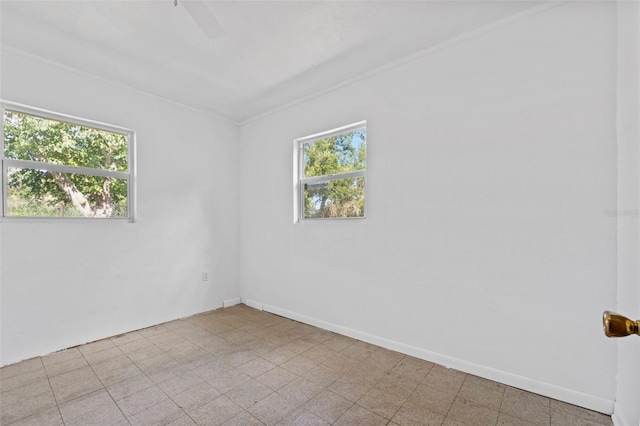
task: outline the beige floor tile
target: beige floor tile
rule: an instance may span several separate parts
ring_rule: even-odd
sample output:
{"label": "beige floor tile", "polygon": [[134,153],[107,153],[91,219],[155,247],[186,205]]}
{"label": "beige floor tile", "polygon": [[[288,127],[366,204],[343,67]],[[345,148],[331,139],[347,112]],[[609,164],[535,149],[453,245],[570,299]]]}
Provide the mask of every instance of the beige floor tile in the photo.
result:
{"label": "beige floor tile", "polygon": [[263,356],[277,348],[279,344],[281,344],[280,340],[263,338],[263,336],[255,336],[250,333],[251,338],[241,343],[236,343],[240,348],[244,350],[252,350],[256,352],[258,356]]}
{"label": "beige floor tile", "polygon": [[218,358],[214,358],[202,364],[191,369],[190,371],[197,376],[206,381],[210,381],[223,374],[229,371],[235,369],[228,362],[222,359]]}
{"label": "beige floor tile", "polygon": [[389,372],[390,368],[384,368],[370,358],[358,362],[356,367],[350,370],[342,372],[343,377],[359,378],[361,382],[369,382],[374,383],[382,379]]}
{"label": "beige floor tile", "polygon": [[58,375],[49,379],[54,394],[58,404],[60,404],[87,394],[102,388],[103,386],[99,379],[90,367],[86,366],[75,370]]}
{"label": "beige floor tile", "polygon": [[443,423],[442,426],[468,426],[470,425],[466,425],[456,420],[447,417]]}
{"label": "beige floor tile", "polygon": [[166,351],[167,354],[176,360],[184,364],[185,363],[195,361],[210,356],[208,352],[194,344],[190,342],[184,342],[179,345],[172,348]]}
{"label": "beige floor tile", "polygon": [[225,355],[219,357],[225,361],[233,367],[236,367],[243,364],[255,359],[260,355],[254,350],[238,350],[240,351],[235,351]]}
{"label": "beige floor tile", "polygon": [[327,426],[331,424],[312,413],[304,409],[299,408],[288,415],[278,423],[278,426]]}
{"label": "beige floor tile", "polygon": [[417,359],[418,358],[405,357],[396,364],[391,370],[392,373],[400,375],[423,379],[429,372],[433,368],[434,364],[430,362]]}
{"label": "beige floor tile", "polygon": [[227,398],[228,397],[243,408],[246,409],[257,403],[275,391],[258,381],[253,379],[251,379],[226,393]]}
{"label": "beige floor tile", "polygon": [[474,403],[458,397],[454,402],[447,416],[462,423],[472,426],[494,426],[497,422],[499,412],[483,406]]}
{"label": "beige floor tile", "polygon": [[172,362],[171,364],[167,364],[162,366],[158,366],[147,370],[142,372],[153,381],[158,384],[181,375],[188,373],[187,369],[176,362]]}
{"label": "beige floor tile", "polygon": [[124,353],[133,361],[137,363],[147,358],[164,354],[162,350],[156,346],[149,342],[147,342],[143,347],[137,350],[128,352],[123,348],[121,348]]}
{"label": "beige floor tile", "polygon": [[150,372],[169,369],[174,367],[178,365],[177,361],[167,354],[163,352],[138,360],[134,360],[134,362],[142,371],[146,372]]}
{"label": "beige floor tile", "polygon": [[171,356],[179,362],[186,369],[190,371],[194,370],[197,368],[212,362],[219,360],[216,356],[209,353],[197,347],[192,353],[188,354],[184,354],[181,356],[174,356],[167,352]]}
{"label": "beige floor tile", "polygon": [[322,342],[320,345],[321,346],[336,352],[339,352],[345,349],[358,342],[357,340],[346,336],[336,335],[331,338]]}
{"label": "beige floor tile", "polygon": [[252,350],[256,349],[261,351],[260,356],[264,353],[269,352],[273,347],[260,337],[258,337],[250,333],[245,334],[240,336],[237,339],[233,340],[233,344],[234,344],[241,348],[248,350]]}
{"label": "beige floor tile", "polygon": [[276,367],[276,365],[266,360],[261,357],[259,357],[241,365],[237,367],[238,370],[251,377],[255,378]]}
{"label": "beige floor tile", "polygon": [[261,426],[264,424],[261,422],[246,411],[244,411],[237,414],[237,415],[223,423],[224,426]]}
{"label": "beige floor tile", "polygon": [[[206,344],[199,345],[210,353],[229,362],[230,362],[230,357],[234,354],[236,354],[240,351],[251,353],[256,356],[259,356],[254,351],[250,350],[246,350],[230,343],[228,343],[223,340],[221,341],[225,342],[222,345],[216,344],[214,348],[211,347]],[[243,360],[234,361],[234,366],[243,363]]]}
{"label": "beige floor tile", "polygon": [[80,351],[85,357],[95,352],[99,352],[116,347],[116,345],[109,339],[103,339],[86,344],[78,347]]}
{"label": "beige floor tile", "polygon": [[322,391],[323,387],[316,383],[310,381],[303,378],[300,378],[284,386],[277,391],[280,394],[293,401],[301,404],[309,400]]}
{"label": "beige floor tile", "polygon": [[96,409],[102,406],[108,405],[109,403],[114,404],[113,400],[109,394],[105,389],[100,389],[91,393],[75,399],[60,405],[59,409],[65,422],[78,417],[86,413]]}
{"label": "beige floor tile", "polygon": [[359,341],[341,351],[341,354],[348,356],[357,360],[362,360],[370,357],[377,348],[373,345],[363,342]]}
{"label": "beige floor tile", "polygon": [[17,363],[0,368],[0,382],[9,378],[25,374],[33,371],[40,370],[44,371],[44,367],[41,358],[37,357]]}
{"label": "beige floor tile", "polygon": [[165,400],[153,406],[149,407],[138,413],[128,418],[129,423],[133,426],[168,425],[180,418],[185,416],[185,414],[172,400]]}
{"label": "beige floor tile", "polygon": [[185,373],[174,376],[167,380],[157,384],[164,392],[170,397],[175,396],[203,382],[203,380],[194,374],[190,372]]}
{"label": "beige floor tile", "polygon": [[433,372],[447,375],[463,379],[466,379],[467,375],[467,374],[461,371],[443,366],[444,365],[435,364],[431,370]]}
{"label": "beige floor tile", "polygon": [[169,423],[163,424],[163,426],[195,426],[198,424],[193,420],[188,416],[189,415],[184,414],[182,415],[181,415],[175,419],[170,421]]}
{"label": "beige floor tile", "polygon": [[47,379],[46,371],[45,370],[41,363],[39,363],[39,367],[35,367],[34,369],[25,370],[24,372],[15,374],[8,375],[5,377],[0,378],[0,391],[4,393],[27,385],[43,381]]}
{"label": "beige floor tile", "polygon": [[172,400],[181,408],[186,412],[190,412],[215,399],[221,395],[221,393],[207,383],[202,383],[181,393],[173,397]]}
{"label": "beige floor tile", "polygon": [[497,426],[533,426],[533,424],[509,415],[504,413],[500,413],[498,419]]}
{"label": "beige floor tile", "polygon": [[300,376],[282,367],[277,367],[273,369],[256,378],[259,381],[274,390],[277,390],[290,383],[298,379]]}
{"label": "beige floor tile", "polygon": [[304,374],[302,377],[305,379],[317,384],[323,387],[327,387],[340,378],[342,375],[336,371],[324,365],[318,365]]}
{"label": "beige floor tile", "polygon": [[549,399],[538,395],[512,388],[506,387],[500,411],[525,421],[541,426],[546,426],[550,425],[550,404]]}
{"label": "beige floor tile", "polygon": [[76,348],[70,348],[70,349],[59,351],[46,356],[42,357],[42,362],[45,368],[52,365],[65,362],[83,357],[82,353]]}
{"label": "beige floor tile", "polygon": [[117,405],[118,405],[127,418],[129,418],[136,414],[169,398],[167,396],[162,390],[156,386],[152,386],[147,388],[146,388],[120,399],[116,400]]}
{"label": "beige floor tile", "polygon": [[[332,356],[323,362],[323,364],[341,373],[346,373],[351,371],[357,368],[362,361],[351,357],[342,353],[337,353]],[[301,355],[304,356],[304,353]]]}
{"label": "beige floor tile", "polygon": [[312,361],[317,364],[323,363],[330,358],[336,355],[337,351],[328,348],[324,346],[324,343],[316,346],[302,353],[301,356],[311,360]]}
{"label": "beige floor tile", "polygon": [[404,356],[404,355],[394,351],[387,349],[383,348],[379,348],[371,354],[370,359],[373,363],[378,364],[386,370],[393,368]]}
{"label": "beige floor tile", "polygon": [[279,365],[295,357],[299,353],[283,348],[278,348],[271,351],[261,356],[265,359],[276,365]]}
{"label": "beige floor tile", "polygon": [[425,377],[422,382],[426,385],[444,392],[457,394],[465,380],[464,376],[460,376],[443,374],[441,369],[436,369],[437,365]]}
{"label": "beige floor tile", "polygon": [[58,408],[57,406],[50,408],[33,415],[26,417],[11,424],[11,426],[63,426],[64,424]]}
{"label": "beige floor tile", "polygon": [[166,323],[0,368],[0,422],[27,425],[90,424],[121,426],[132,424],[192,425],[197,423],[188,415],[197,411],[201,424],[251,425],[326,425],[384,425],[397,426],[431,424],[475,426],[486,424],[505,426],[562,425],[612,426],[610,417],[461,372],[244,306],[236,306]]}
{"label": "beige floor tile", "polygon": [[126,420],[121,411],[107,392],[104,389],[73,400],[66,404],[59,406],[65,425],[75,425],[79,426],[94,425],[109,425]]}
{"label": "beige floor tile", "polygon": [[417,387],[420,382],[419,378],[389,373],[388,373],[375,384],[376,387],[386,392],[396,395],[400,398],[406,399]]}
{"label": "beige floor tile", "polygon": [[352,402],[355,402],[361,398],[365,394],[373,387],[373,383],[364,383],[351,381],[347,381],[339,379],[332,383],[327,389],[348,400]]}
{"label": "beige floor tile", "polygon": [[299,355],[281,364],[281,368],[282,367],[298,375],[302,375],[304,374],[316,366],[317,364],[311,360]]}
{"label": "beige floor tile", "polygon": [[124,380],[106,387],[111,396],[115,400],[119,400],[150,387],[155,384],[149,378],[142,374],[140,374],[135,376],[124,379]]}
{"label": "beige floor tile", "polygon": [[86,361],[83,357],[78,357],[70,360],[58,363],[53,364],[45,365],[45,369],[48,377],[50,378],[71,371],[84,367],[88,365]]}
{"label": "beige floor tile", "polygon": [[354,404],[350,401],[330,391],[325,390],[315,396],[304,404],[303,408],[313,413],[324,420],[330,423],[334,422]]}
{"label": "beige floor tile", "polygon": [[455,394],[444,392],[434,388],[432,388],[424,384],[420,384],[408,399],[408,403],[418,407],[423,407],[431,411],[444,415],[448,413],[456,397]]}
{"label": "beige floor tile", "polygon": [[165,332],[164,329],[163,324],[160,324],[152,326],[139,330],[138,331],[141,335],[148,339],[148,338],[159,335]]}
{"label": "beige floor tile", "polygon": [[345,412],[334,424],[336,426],[383,426],[388,424],[388,420],[358,405],[355,404]]}
{"label": "beige floor tile", "polygon": [[56,406],[56,401],[48,381],[44,380],[15,389],[0,394],[0,424],[7,424],[32,415],[37,414],[48,409]]}
{"label": "beige floor tile", "polygon": [[219,391],[224,394],[236,387],[250,380],[252,378],[245,374],[235,369],[224,372],[211,379],[208,379],[207,382]]}
{"label": "beige floor tile", "polygon": [[259,402],[255,404],[248,409],[249,413],[268,426],[276,424],[283,419],[294,410],[299,407],[300,404],[290,400],[276,392],[274,392]]}
{"label": "beige floor tile", "polygon": [[238,349],[232,345],[228,343],[224,340],[206,331],[202,333],[187,336],[187,341],[188,341],[194,344],[212,354],[219,354],[223,353],[228,354],[234,352],[230,349]]}
{"label": "beige floor tile", "polygon": [[171,332],[167,332],[156,336],[150,337],[147,339],[164,351],[167,351],[172,348],[179,346],[183,343],[187,342],[186,339]]}
{"label": "beige floor tile", "polygon": [[84,357],[88,362],[88,363],[92,365],[100,363],[102,361],[117,357],[123,355],[123,353],[118,347],[112,346],[100,351],[97,351],[85,354]]}
{"label": "beige floor tile", "polygon": [[128,365],[104,372],[97,372],[97,375],[104,386],[108,386],[116,384],[121,382],[129,378],[144,374],[139,368],[133,364]]}
{"label": "beige floor tile", "polygon": [[445,416],[430,410],[423,406],[417,406],[410,403],[405,403],[391,420],[396,424],[402,426],[440,426],[444,420]]}
{"label": "beige floor tile", "polygon": [[352,370],[339,372],[340,376],[340,380],[366,384],[373,386],[381,379],[383,378],[387,371],[380,371],[371,367],[367,361],[363,361],[362,363]]}
{"label": "beige floor tile", "polygon": [[301,339],[297,339],[284,345],[282,348],[283,349],[290,351],[297,354],[300,354],[310,349],[317,345],[306,340]]}
{"label": "beige floor tile", "polygon": [[132,365],[136,365],[124,354],[120,353],[121,354],[114,357],[104,358],[94,362],[90,364],[92,369],[98,374],[105,373],[112,370]]}
{"label": "beige floor tile", "polygon": [[[145,338],[141,337],[140,338],[130,341],[120,345],[116,344],[121,351],[126,354],[129,355],[147,350],[154,351],[158,348]],[[146,357],[141,355],[140,355],[139,359]]]}
{"label": "beige floor tile", "polygon": [[573,405],[563,402],[551,399],[550,402],[550,406],[552,417],[555,411],[562,411],[583,419],[607,426],[613,426],[613,424],[610,416]]}
{"label": "beige floor tile", "polygon": [[485,386],[475,383],[472,381],[465,381],[458,393],[458,397],[492,409],[496,411],[500,409],[504,393],[502,392],[493,390]]}
{"label": "beige floor tile", "polygon": [[387,419],[391,420],[406,400],[407,398],[388,393],[380,389],[374,387],[369,390],[361,399],[357,401],[357,404],[364,408],[373,412]]}
{"label": "beige floor tile", "polygon": [[142,340],[146,340],[138,331],[134,331],[128,333],[116,336],[110,339],[114,344],[120,347],[138,341]]}
{"label": "beige floor tile", "polygon": [[483,378],[469,374],[468,374],[465,380],[465,383],[473,384],[483,386],[494,391],[504,393],[506,386],[502,384]]}
{"label": "beige floor tile", "polygon": [[559,410],[555,410],[551,412],[551,426],[603,426],[603,423],[600,423],[582,418],[574,415],[565,411]]}

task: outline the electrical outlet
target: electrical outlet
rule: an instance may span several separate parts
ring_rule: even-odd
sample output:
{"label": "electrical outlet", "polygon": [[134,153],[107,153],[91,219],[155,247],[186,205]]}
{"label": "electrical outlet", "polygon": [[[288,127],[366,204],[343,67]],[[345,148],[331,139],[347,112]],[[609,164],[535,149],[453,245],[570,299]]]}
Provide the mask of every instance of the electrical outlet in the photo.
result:
{"label": "electrical outlet", "polygon": [[202,272],[202,281],[207,281],[209,280],[209,276],[208,272]]}

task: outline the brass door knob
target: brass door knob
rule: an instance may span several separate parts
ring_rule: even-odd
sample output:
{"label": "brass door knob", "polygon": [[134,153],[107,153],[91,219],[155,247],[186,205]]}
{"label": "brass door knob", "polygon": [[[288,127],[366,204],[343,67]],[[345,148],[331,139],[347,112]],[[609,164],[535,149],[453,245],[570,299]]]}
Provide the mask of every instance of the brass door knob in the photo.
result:
{"label": "brass door knob", "polygon": [[608,337],[622,337],[630,335],[640,335],[640,320],[634,321],[621,315],[606,310],[603,314],[603,324],[605,335]]}

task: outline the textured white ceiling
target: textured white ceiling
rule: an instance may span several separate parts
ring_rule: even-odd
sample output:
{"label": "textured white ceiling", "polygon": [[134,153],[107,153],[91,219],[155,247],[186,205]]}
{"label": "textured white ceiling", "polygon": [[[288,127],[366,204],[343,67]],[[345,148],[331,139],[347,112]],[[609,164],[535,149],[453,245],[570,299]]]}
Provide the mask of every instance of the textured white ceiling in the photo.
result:
{"label": "textured white ceiling", "polygon": [[1,24],[0,42],[7,46],[240,122],[327,89],[456,36],[473,30],[540,4],[526,1],[287,1],[205,1],[204,5],[224,29],[224,35],[210,40],[181,3],[175,8],[173,0],[89,0],[47,1],[1,0],[0,4]]}

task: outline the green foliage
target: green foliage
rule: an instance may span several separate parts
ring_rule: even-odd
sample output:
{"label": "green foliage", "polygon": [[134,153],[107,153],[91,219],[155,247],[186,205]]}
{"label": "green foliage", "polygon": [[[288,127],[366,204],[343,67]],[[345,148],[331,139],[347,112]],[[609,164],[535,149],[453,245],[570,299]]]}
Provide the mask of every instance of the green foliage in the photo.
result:
{"label": "green foliage", "polygon": [[[366,169],[366,130],[357,130],[349,133],[318,140],[304,145],[304,177],[324,176]],[[364,177],[352,177],[350,178],[334,179],[312,184],[306,184],[304,190],[305,218],[323,218],[360,217],[364,216]]]}
{"label": "green foliage", "polygon": [[[127,137],[124,135],[53,120],[46,119],[22,113],[6,110],[4,117],[4,157],[12,159],[32,161],[45,163],[126,172],[128,168],[128,152]],[[111,216],[126,217],[127,193],[127,185],[126,180],[71,173],[55,173],[45,170],[10,167],[8,172],[9,212],[10,216]]]}

